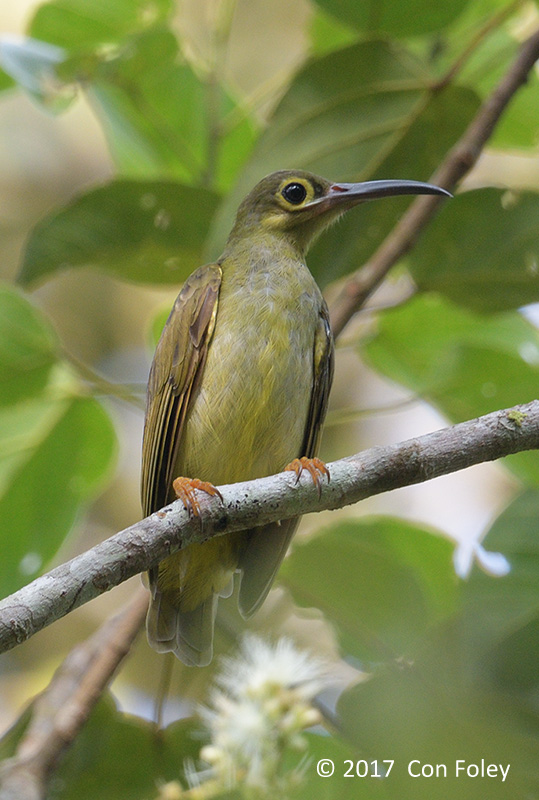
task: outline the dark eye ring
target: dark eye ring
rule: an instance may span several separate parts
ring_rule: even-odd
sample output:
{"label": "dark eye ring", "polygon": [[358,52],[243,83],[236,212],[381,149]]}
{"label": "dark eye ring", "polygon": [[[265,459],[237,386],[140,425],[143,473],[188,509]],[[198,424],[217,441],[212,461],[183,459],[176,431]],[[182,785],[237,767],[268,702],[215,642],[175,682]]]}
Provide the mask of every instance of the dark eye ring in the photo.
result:
{"label": "dark eye ring", "polygon": [[293,182],[286,185],[282,190],[282,196],[290,203],[296,205],[301,204],[305,199],[307,195],[307,191],[303,184],[297,182]]}

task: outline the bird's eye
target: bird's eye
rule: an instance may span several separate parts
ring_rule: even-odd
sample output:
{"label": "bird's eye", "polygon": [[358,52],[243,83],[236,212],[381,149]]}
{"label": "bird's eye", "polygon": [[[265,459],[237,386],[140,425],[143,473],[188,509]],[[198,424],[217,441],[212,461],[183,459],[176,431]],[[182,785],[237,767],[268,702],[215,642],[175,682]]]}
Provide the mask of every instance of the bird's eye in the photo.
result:
{"label": "bird's eye", "polygon": [[293,182],[286,185],[282,190],[283,197],[291,204],[297,205],[303,202],[308,194],[303,184],[295,182]]}

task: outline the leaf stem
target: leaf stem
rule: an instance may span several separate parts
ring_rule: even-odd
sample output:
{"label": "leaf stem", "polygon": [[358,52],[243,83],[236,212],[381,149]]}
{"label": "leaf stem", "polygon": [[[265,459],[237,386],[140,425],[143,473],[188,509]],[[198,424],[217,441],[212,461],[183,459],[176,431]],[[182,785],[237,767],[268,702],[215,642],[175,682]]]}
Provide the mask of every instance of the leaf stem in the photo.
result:
{"label": "leaf stem", "polygon": [[212,32],[212,56],[206,81],[207,95],[207,118],[208,124],[207,157],[206,165],[202,178],[203,185],[209,188],[214,186],[218,168],[220,144],[223,136],[221,100],[222,96],[221,87],[225,65],[229,38],[237,0],[221,0],[218,7],[216,20]]}
{"label": "leaf stem", "polygon": [[127,403],[139,409],[144,410],[145,406],[145,402],[143,398],[137,395],[143,394],[145,390],[137,391],[137,386],[110,381],[64,348],[62,348],[62,355],[75,369],[81,378],[91,384],[93,394],[102,394],[106,396],[110,396]]}
{"label": "leaf stem", "polygon": [[503,8],[497,13],[489,17],[486,23],[476,31],[467,45],[452,65],[447,71],[432,87],[435,92],[443,89],[453,81],[483,41],[491,32],[495,30],[510,16],[517,10],[525,5],[525,0],[513,0],[513,2]]}

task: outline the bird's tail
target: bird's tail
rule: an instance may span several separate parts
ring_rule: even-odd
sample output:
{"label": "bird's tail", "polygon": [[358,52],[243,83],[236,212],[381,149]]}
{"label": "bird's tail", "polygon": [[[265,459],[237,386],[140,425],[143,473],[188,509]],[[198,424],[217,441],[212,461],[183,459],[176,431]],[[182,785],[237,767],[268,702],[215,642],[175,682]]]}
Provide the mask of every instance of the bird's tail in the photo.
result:
{"label": "bird's tail", "polygon": [[146,621],[146,626],[149,643],[156,651],[161,653],[172,652],[185,664],[191,666],[205,666],[210,663],[213,653],[213,631],[218,599],[218,594],[213,594],[193,610],[188,611],[180,610],[177,602],[173,602],[170,595],[157,589],[151,599]]}

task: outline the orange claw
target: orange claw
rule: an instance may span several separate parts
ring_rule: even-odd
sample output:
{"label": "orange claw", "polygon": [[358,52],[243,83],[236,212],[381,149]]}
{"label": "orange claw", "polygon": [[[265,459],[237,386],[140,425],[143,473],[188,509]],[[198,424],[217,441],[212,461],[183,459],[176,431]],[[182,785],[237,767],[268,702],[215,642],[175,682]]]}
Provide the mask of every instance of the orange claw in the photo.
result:
{"label": "orange claw", "polygon": [[172,485],[178,499],[180,499],[190,516],[200,516],[200,506],[195,494],[196,490],[204,492],[211,496],[217,496],[223,501],[222,495],[217,488],[210,483],[196,479],[191,479],[183,477],[179,477],[174,480]]}
{"label": "orange claw", "polygon": [[329,484],[330,478],[330,473],[327,467],[323,461],[316,457],[312,458],[304,457],[294,459],[284,469],[284,471],[293,471],[296,475],[296,484],[304,470],[308,471],[317,489],[320,498],[321,493],[321,475],[325,475]]}

